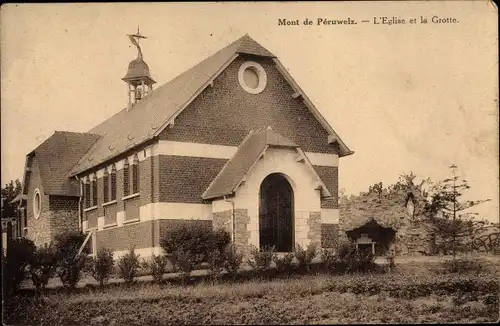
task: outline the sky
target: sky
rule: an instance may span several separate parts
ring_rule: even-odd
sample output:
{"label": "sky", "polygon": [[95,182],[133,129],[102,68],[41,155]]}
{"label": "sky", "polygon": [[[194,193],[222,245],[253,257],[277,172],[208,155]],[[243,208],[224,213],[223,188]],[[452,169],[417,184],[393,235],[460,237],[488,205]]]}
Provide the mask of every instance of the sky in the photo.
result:
{"label": "sky", "polygon": [[[138,25],[147,39],[141,43],[145,59],[155,80],[161,85],[246,33],[275,54],[343,140],[356,153],[340,159],[339,186],[349,194],[357,194],[376,182],[395,183],[399,174],[412,171],[420,178],[444,179],[449,176],[449,165],[458,164],[458,173],[472,185],[466,199],[493,199],[475,210],[491,221],[499,221],[498,108],[498,59],[497,8],[487,1],[447,2],[402,2],[249,3],[206,3],[10,4],[1,6],[1,175],[3,184],[12,179],[21,178],[26,154],[58,130],[85,132],[126,106],[128,86],[120,79],[125,75],[128,63],[136,57],[136,50],[126,35],[136,31]],[[332,20],[352,18],[358,25],[317,25],[317,18]],[[302,23],[308,17],[314,25],[278,26],[278,19],[298,20]],[[405,19],[406,24],[373,24],[375,16],[380,23],[382,16],[397,20]],[[432,16],[458,19],[457,23],[431,23]],[[411,17],[421,21],[421,16],[428,18],[428,24],[409,24]]]}

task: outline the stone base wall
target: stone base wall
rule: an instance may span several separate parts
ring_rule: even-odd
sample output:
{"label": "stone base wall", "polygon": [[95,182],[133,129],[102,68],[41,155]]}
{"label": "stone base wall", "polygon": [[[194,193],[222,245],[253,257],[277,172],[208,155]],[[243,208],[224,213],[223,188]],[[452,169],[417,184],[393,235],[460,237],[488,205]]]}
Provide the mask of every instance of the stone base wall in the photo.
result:
{"label": "stone base wall", "polygon": [[310,243],[315,244],[318,248],[321,246],[322,238],[321,212],[310,212],[309,215],[308,223],[309,229],[307,236],[310,242]]}
{"label": "stone base wall", "polygon": [[[250,221],[250,217],[248,215],[248,209],[235,209],[234,211],[235,229],[234,227],[235,237],[234,242],[238,250],[246,256],[249,255],[252,247],[250,243],[250,232],[247,227]],[[227,210],[225,211],[217,212],[213,214],[213,226],[215,230],[220,228],[224,229],[232,235],[232,226],[233,210]]]}

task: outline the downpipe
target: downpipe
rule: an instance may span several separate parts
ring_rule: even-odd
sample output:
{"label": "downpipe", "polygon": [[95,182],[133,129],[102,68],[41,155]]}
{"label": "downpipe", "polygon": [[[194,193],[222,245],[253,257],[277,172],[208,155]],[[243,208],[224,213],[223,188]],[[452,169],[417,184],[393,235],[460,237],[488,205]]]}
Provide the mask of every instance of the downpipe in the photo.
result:
{"label": "downpipe", "polygon": [[79,183],[80,187],[80,193],[78,205],[78,213],[79,229],[82,233],[83,231],[83,221],[82,223],[83,217],[82,207],[83,193],[83,185],[79,177],[77,176],[75,176]]}
{"label": "downpipe", "polygon": [[233,254],[234,253],[235,247],[235,206],[233,198],[228,199],[225,195],[224,197],[223,197],[226,202],[230,202],[231,204],[231,213],[232,227],[232,231],[231,235],[233,247],[232,245]]}

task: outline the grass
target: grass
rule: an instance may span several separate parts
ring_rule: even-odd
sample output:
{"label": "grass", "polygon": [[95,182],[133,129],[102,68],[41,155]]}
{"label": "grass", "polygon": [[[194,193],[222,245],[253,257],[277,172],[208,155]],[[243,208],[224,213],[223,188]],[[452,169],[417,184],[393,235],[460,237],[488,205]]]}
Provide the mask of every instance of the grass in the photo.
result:
{"label": "grass", "polygon": [[[211,284],[208,280],[191,286],[181,287],[167,284],[137,283],[129,288],[122,285],[111,286],[103,291],[84,287],[78,294],[57,293],[47,295],[38,299],[20,298],[13,307],[29,313],[17,314],[17,320],[11,321],[21,324],[44,325],[84,325],[95,324],[104,325],[225,324],[287,324],[380,323],[495,322],[498,318],[498,303],[500,271],[498,262],[484,262],[485,268],[478,272],[459,274],[445,274],[439,271],[438,265],[426,262],[399,264],[391,274],[343,275],[334,276],[322,274],[310,275],[299,275],[293,278],[268,280],[256,279],[233,283]],[[457,288],[456,282],[469,286],[467,294]],[[421,292],[421,288],[444,289],[444,291]],[[397,297],[409,291],[414,291],[413,297]]]}

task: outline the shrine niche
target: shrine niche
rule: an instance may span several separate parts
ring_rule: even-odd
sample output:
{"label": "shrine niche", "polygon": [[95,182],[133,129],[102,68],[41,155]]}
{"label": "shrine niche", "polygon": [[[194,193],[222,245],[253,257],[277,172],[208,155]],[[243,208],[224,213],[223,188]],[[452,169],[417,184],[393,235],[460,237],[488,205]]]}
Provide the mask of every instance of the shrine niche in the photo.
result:
{"label": "shrine niche", "polygon": [[367,250],[371,252],[375,255],[383,255],[387,250],[393,241],[394,243],[396,231],[390,227],[381,226],[376,220],[372,219],[369,222],[357,228],[347,231],[346,232],[347,237],[356,244],[356,247],[361,250]]}

